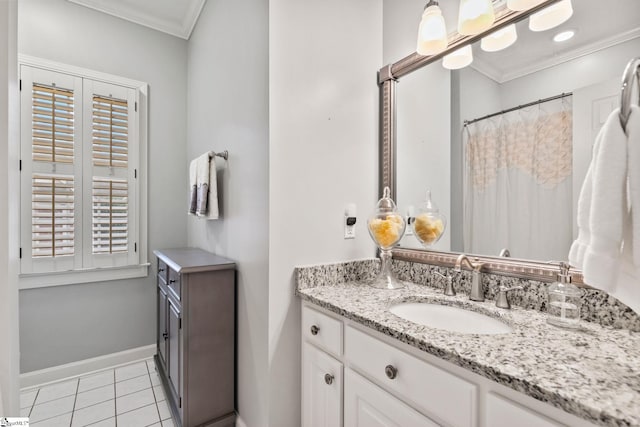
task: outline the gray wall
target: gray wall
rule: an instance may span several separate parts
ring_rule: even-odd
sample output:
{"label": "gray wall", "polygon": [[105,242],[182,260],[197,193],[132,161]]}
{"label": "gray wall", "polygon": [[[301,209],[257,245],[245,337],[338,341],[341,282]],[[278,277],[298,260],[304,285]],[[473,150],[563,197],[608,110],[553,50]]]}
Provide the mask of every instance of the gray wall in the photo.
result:
{"label": "gray wall", "polygon": [[[18,49],[20,53],[147,82],[149,86],[149,156],[148,160],[149,204],[148,226],[149,242],[149,260],[153,261],[152,249],[186,245],[186,221],[184,197],[187,180],[185,143],[186,127],[186,90],[187,42],[183,40],[61,0],[21,0],[19,4]],[[148,278],[25,290],[19,291],[21,372],[27,372],[151,344],[155,342],[155,294],[154,279],[151,274]],[[50,25],[56,20],[64,25]]]}
{"label": "gray wall", "polygon": [[189,42],[188,55],[188,89],[187,146],[188,160],[210,150],[218,151],[229,150],[228,162],[218,158],[218,186],[222,219],[209,221],[190,217],[188,223],[189,245],[199,247],[233,259],[237,262],[238,410],[246,425],[252,427],[266,425],[268,406],[267,386],[268,336],[268,223],[269,189],[268,185],[269,141],[268,2],[264,0],[241,1],[208,1]]}

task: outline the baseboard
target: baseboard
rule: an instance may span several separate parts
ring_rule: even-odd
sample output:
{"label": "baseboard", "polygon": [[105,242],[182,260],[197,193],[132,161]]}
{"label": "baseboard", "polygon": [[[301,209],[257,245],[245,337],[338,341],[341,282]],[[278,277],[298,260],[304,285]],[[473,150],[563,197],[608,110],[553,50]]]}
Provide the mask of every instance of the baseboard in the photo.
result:
{"label": "baseboard", "polygon": [[242,420],[239,414],[238,413],[236,420],[236,427],[247,427],[246,423]]}
{"label": "baseboard", "polygon": [[156,344],[140,347],[106,355],[83,360],[40,370],[24,373],[20,375],[20,387],[23,389],[52,382],[83,376],[91,373],[149,358],[155,354],[156,350]]}

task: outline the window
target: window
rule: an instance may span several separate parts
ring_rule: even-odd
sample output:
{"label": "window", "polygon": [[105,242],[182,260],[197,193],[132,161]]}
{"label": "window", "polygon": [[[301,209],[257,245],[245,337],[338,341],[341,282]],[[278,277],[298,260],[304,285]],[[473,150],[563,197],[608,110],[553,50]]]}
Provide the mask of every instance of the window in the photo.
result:
{"label": "window", "polygon": [[146,204],[139,195],[144,187],[140,165],[147,151],[140,131],[142,120],[138,106],[146,85],[111,76],[75,69],[57,69],[51,66],[41,67],[23,63],[21,69],[21,282],[25,277],[35,283],[23,287],[44,286],[146,275],[146,254],[145,229],[141,225],[141,217],[146,211]]}

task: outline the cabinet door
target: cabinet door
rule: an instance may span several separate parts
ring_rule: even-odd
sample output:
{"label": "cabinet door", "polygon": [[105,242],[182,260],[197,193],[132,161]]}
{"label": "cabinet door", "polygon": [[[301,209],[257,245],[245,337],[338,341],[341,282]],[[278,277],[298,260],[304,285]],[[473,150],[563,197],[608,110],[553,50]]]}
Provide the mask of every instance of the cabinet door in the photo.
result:
{"label": "cabinet door", "polygon": [[342,364],[322,351],[305,342],[303,346],[303,427],[342,427]]}
{"label": "cabinet door", "polygon": [[494,393],[488,393],[486,400],[486,421],[485,425],[493,427],[509,427],[513,426],[524,427],[559,427],[562,425],[536,412],[517,403],[502,397]]}
{"label": "cabinet door", "polygon": [[157,309],[157,344],[160,362],[166,366],[167,356],[167,340],[168,336],[167,325],[167,294],[158,286]]}
{"label": "cabinet door", "polygon": [[346,369],[345,375],[344,420],[345,425],[351,427],[439,427],[437,424],[385,391],[349,369]]}
{"label": "cabinet door", "polygon": [[179,309],[168,299],[168,331],[169,335],[168,344],[168,375],[176,396],[178,397],[178,402],[180,402],[181,393],[180,386],[180,358],[182,357],[181,352],[181,319]]}

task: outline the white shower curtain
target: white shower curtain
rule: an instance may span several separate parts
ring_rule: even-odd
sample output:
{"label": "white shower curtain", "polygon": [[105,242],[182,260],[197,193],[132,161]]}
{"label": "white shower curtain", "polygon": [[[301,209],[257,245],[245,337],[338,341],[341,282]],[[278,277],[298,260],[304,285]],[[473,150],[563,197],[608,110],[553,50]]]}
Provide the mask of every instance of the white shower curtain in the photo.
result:
{"label": "white shower curtain", "polygon": [[464,249],[466,253],[472,253],[497,256],[502,248],[508,248],[512,257],[542,260],[566,260],[572,237],[572,120],[571,97],[569,96],[496,116],[467,125],[463,131],[465,151],[464,203]]}

